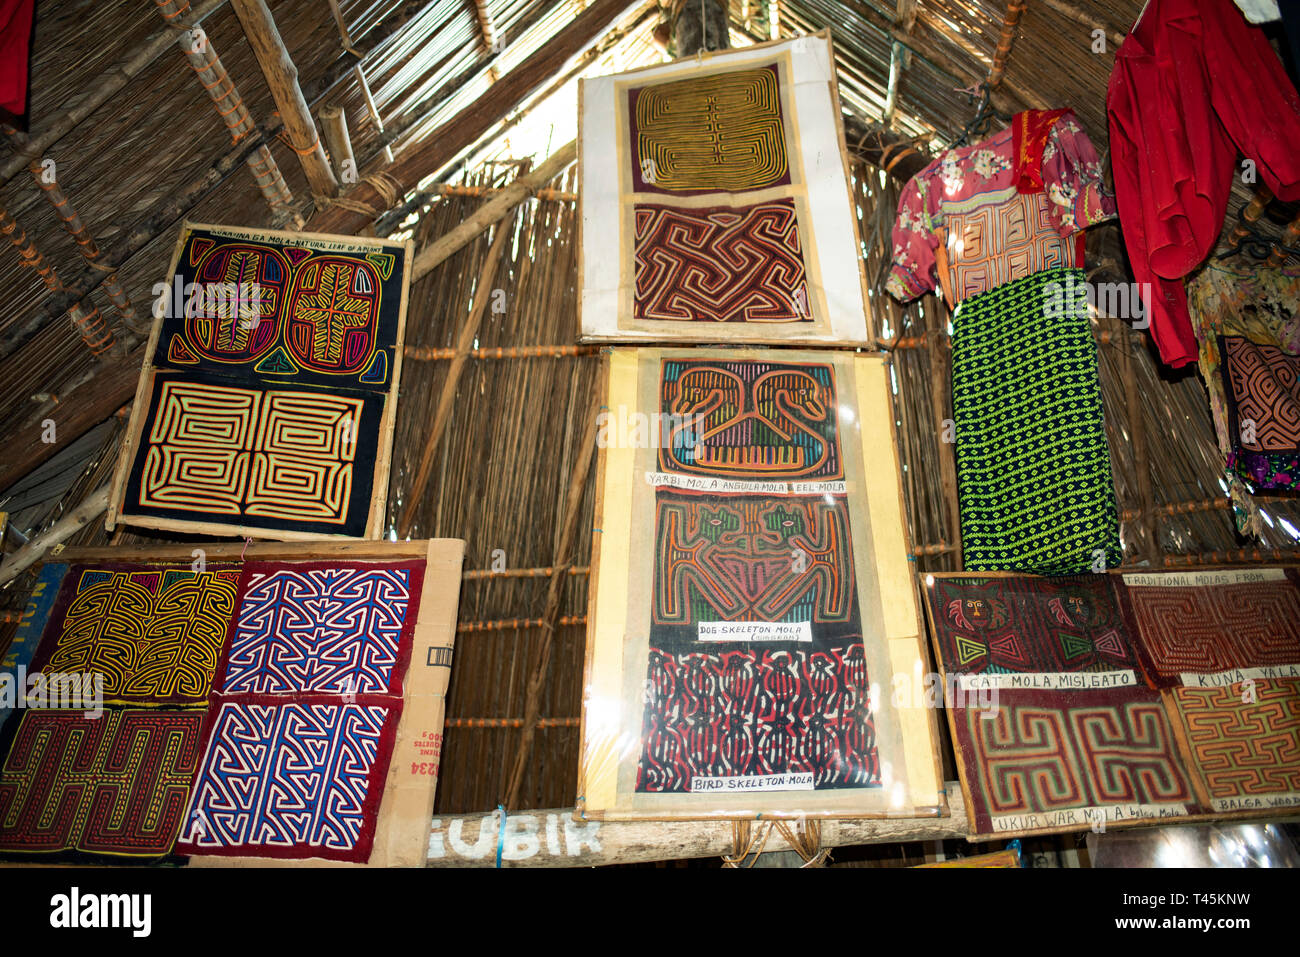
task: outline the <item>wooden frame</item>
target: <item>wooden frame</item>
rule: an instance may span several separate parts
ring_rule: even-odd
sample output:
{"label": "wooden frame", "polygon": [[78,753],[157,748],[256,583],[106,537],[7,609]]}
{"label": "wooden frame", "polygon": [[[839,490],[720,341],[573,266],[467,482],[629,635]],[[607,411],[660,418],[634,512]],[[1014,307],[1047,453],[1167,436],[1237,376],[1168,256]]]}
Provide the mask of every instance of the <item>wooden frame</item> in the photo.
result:
{"label": "wooden frame", "polygon": [[653,497],[635,493],[646,487],[647,455],[644,450],[602,445],[599,452],[585,670],[577,815],[581,820],[674,820],[678,819],[940,817],[948,815],[939,759],[937,715],[919,707],[881,707],[892,693],[894,676],[926,667],[926,653],[904,513],[886,361],[881,355],[761,350],[712,353],[694,349],[622,349],[613,349],[603,371],[607,408],[650,412],[645,396],[659,385],[647,368],[663,359],[760,359],[781,362],[816,362],[835,366],[841,405],[840,429],[854,434],[839,442],[845,464],[843,488],[856,541],[853,566],[869,680],[881,690],[872,713],[882,760],[892,763],[894,778],[890,788],[852,788],[836,800],[834,790],[770,792],[771,796],[706,803],[690,793],[638,795],[626,782],[639,757],[641,709],[633,713],[626,687],[629,675],[642,674],[648,647],[649,585],[637,582],[646,564],[629,556],[646,554],[639,540],[654,523]]}
{"label": "wooden frame", "polygon": [[[412,639],[412,652],[403,687],[403,704],[379,810],[370,858],[364,865],[310,858],[295,860],[246,856],[190,855],[190,867],[235,866],[423,866],[426,858],[439,769],[446,694],[455,639],[464,542],[457,539],[435,539],[393,543],[357,541],[318,543],[213,544],[200,546],[204,562],[359,560],[395,561],[423,558],[425,565],[418,617]],[[200,550],[191,545],[65,548],[50,560],[69,567],[82,563],[191,564]]]}
{"label": "wooden frame", "polygon": [[[384,406],[377,441],[371,500],[365,528],[365,538],[380,538],[386,512],[391,456],[404,351],[404,341],[414,256],[412,240],[403,243],[359,237],[240,228],[184,221],[175,244],[168,274],[169,298],[185,243],[191,230],[211,230],[272,243],[283,242],[292,237],[308,242],[327,244],[341,250],[381,249],[394,253],[404,262],[401,294],[392,359],[392,375],[388,390],[382,394]],[[165,321],[165,314],[155,316],[145,352],[126,434],[122,443],[112,481],[109,504],[104,527],[111,532],[119,523],[176,532],[299,541],[336,540],[355,536],[277,528],[256,527],[218,520],[186,520],[132,513],[125,499],[129,476],[146,427],[155,372],[154,358]]]}
{"label": "wooden frame", "polygon": [[[1196,812],[1191,810],[1175,817],[1145,817],[1122,821],[1106,821],[1104,827],[1086,823],[996,831],[979,831],[976,813],[953,709],[945,707],[967,819],[967,840],[973,843],[1008,838],[1076,833],[1094,830],[1128,829],[1210,822],[1249,821],[1263,818],[1279,820],[1294,816],[1297,808],[1285,805],[1257,810]],[[1211,801],[1187,741],[1184,723],[1175,703],[1172,690],[1168,688],[1155,689],[1171,731],[1171,745],[1183,766],[1189,787],[1197,803],[1204,807],[1211,807]],[[933,609],[929,597],[929,585],[936,580],[1022,578],[1044,577],[1005,571],[957,571],[925,573],[923,604],[933,657],[947,687],[948,674],[942,656]],[[1107,569],[1106,574],[1121,581],[1126,576],[1196,575],[1221,571],[1261,571],[1261,566],[1214,565],[1192,569],[1137,569],[1130,567]],[[1265,567],[1300,569],[1300,563],[1278,563]],[[1139,638],[1134,634],[1134,649],[1137,654]],[[1138,688],[1147,686],[1139,674]]]}
{"label": "wooden frame", "polygon": [[[853,199],[829,28],[814,34],[708,53],[667,64],[645,67],[612,76],[579,82],[579,281],[581,341],[712,342],[782,345],[870,344],[870,305],[857,218],[852,215]],[[776,199],[792,199],[797,210],[812,321],[742,322],[635,320],[632,315],[632,205],[638,197],[684,208],[714,205],[743,205]],[[745,193],[694,190],[683,196],[639,193],[625,180],[629,162],[626,110],[620,106],[628,88],[655,82],[725,73],[749,62],[776,66],[783,79],[786,144],[790,159],[791,183]],[[800,135],[798,111],[813,108],[817,108],[833,122],[843,194],[825,180],[834,177],[817,159],[821,154]],[[583,235],[595,231],[601,244],[618,234],[617,262],[613,266],[594,262],[583,244]],[[616,104],[610,117],[602,109],[595,117],[608,126],[597,132],[583,121],[595,84],[603,105],[607,98]],[[596,156],[615,171],[596,177],[589,165]],[[823,69],[828,99],[824,105],[815,89]],[[850,269],[857,273],[857,284],[834,279]],[[616,287],[611,292],[605,279],[598,288],[595,281],[610,274],[616,276]],[[830,287],[840,293],[835,302],[827,300]],[[606,154],[612,135],[614,160]]]}

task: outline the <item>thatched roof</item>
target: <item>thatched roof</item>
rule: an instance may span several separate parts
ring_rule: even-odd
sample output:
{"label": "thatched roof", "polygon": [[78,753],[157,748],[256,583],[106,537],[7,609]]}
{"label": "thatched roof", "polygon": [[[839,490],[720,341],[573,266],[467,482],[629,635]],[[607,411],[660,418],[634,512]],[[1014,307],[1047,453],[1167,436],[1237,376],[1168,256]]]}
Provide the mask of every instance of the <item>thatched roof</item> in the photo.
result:
{"label": "thatched roof", "polygon": [[[568,510],[570,477],[590,432],[590,391],[599,360],[592,349],[568,349],[577,339],[575,205],[560,198],[529,201],[509,223],[516,236],[499,265],[498,280],[516,306],[485,321],[478,343],[482,349],[541,347],[541,355],[472,359],[460,380],[452,422],[436,450],[428,492],[412,506],[412,535],[465,537],[468,561],[438,808],[483,811],[504,799],[535,668],[546,664],[537,709],[543,719],[518,793],[518,807],[555,807],[573,804],[593,475],[582,476],[576,514]],[[317,215],[296,153],[279,138],[275,102],[234,12],[220,1],[202,24],[294,195],[293,215],[338,228],[413,231],[418,245],[440,236],[482,204],[482,198],[428,189],[439,181],[497,186],[572,136],[572,76],[656,61],[654,2],[530,2],[526,0],[340,0],[339,7],[390,139],[401,189],[377,207],[373,188],[364,196],[380,217],[337,206]],[[180,217],[270,227],[277,219],[246,170],[229,133],[181,52],[170,41],[132,79],[44,151],[57,165],[59,182],[102,250],[133,249],[118,267],[118,279],[144,318],[154,283],[164,280]],[[1117,320],[1101,318],[1102,373],[1127,562],[1165,563],[1250,558],[1233,528],[1203,388],[1193,371],[1171,374],[1154,361],[1149,344]],[[31,470],[12,440],[22,424],[51,414],[58,422],[131,377],[130,359],[92,356],[43,282],[7,246],[0,249],[0,429],[11,443],[0,466],[11,487],[20,533],[33,536],[107,479],[123,425],[116,403],[60,439],[60,455]],[[778,17],[782,36],[831,27],[843,109],[863,124],[878,123],[886,100],[896,39],[911,51],[898,76],[894,130],[931,152],[953,139],[974,112],[970,95],[957,91],[989,77],[1007,9],[1002,0],[782,0]],[[912,535],[920,570],[953,568],[956,513],[947,477],[952,449],[939,443],[939,422],[950,415],[946,383],[946,310],[933,300],[905,310],[876,293],[874,331],[895,348],[901,450]],[[993,101],[1003,112],[1069,105],[1102,151],[1106,149],[1105,90],[1117,45],[1142,6],[1141,0],[1033,0],[1022,16]],[[32,68],[31,137],[38,138],[168,30],[153,3],[40,0]],[[419,281],[412,290],[405,371],[394,454],[390,521],[402,511],[449,363],[435,357],[453,348],[492,236],[486,232]],[[383,145],[327,4],[315,0],[274,0],[269,4],[309,105],[342,105],[362,171],[381,166]],[[0,202],[66,283],[88,274],[88,266],[25,167],[0,186]],[[869,267],[876,276],[900,185],[860,162],[854,175]],[[733,42],[767,39],[769,27],[764,0],[729,0]],[[553,94],[560,105],[552,144],[528,145],[519,111]],[[1262,544],[1292,549],[1300,539],[1300,508],[1278,501]],[[548,569],[564,564],[553,649],[546,653]],[[1090,268],[1124,269],[1113,229],[1110,241],[1090,240]],[[486,577],[495,548],[518,575]],[[113,325],[117,315],[100,285],[89,297]],[[213,169],[215,184],[190,204],[191,185]],[[94,522],[73,540],[100,543],[109,537]],[[26,581],[9,587],[7,608],[21,609]],[[557,556],[566,519],[576,530],[572,548]],[[1092,52],[1096,28],[1108,37],[1106,52]],[[114,333],[130,348],[140,341],[118,324]],[[158,541],[129,531],[115,541]],[[571,170],[555,186],[576,190]],[[484,165],[483,157],[524,163]]]}

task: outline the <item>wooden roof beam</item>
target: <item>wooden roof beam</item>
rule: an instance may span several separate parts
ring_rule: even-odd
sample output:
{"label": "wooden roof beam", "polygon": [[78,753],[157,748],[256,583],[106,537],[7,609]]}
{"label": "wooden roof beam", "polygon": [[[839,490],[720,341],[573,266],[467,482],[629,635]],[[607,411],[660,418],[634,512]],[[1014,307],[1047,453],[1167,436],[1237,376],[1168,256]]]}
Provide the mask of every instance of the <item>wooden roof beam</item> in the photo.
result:
{"label": "wooden roof beam", "polygon": [[329,164],[314,121],[298,81],[298,72],[286,48],[264,0],[230,0],[257,58],[280,113],[291,147],[297,155],[314,196],[330,198],[339,194],[339,184]]}

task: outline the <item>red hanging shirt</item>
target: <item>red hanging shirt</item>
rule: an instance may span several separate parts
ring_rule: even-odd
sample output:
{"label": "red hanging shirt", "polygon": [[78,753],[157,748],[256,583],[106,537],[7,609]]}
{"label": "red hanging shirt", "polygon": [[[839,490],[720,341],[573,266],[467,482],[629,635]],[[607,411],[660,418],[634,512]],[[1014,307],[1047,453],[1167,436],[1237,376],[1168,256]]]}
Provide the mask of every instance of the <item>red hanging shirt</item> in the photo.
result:
{"label": "red hanging shirt", "polygon": [[0,112],[6,112],[15,118],[24,114],[26,110],[29,69],[28,60],[35,0],[0,0]]}
{"label": "red hanging shirt", "polygon": [[1163,361],[1175,368],[1196,361],[1197,350],[1182,279],[1204,261],[1214,247],[1223,226],[1233,176],[1239,172],[1238,151],[1255,162],[1259,178],[1283,201],[1300,198],[1300,98],[1260,28],[1249,25],[1231,0],[1152,0],[1117,53],[1108,91],[1111,160],[1120,219],[1133,273],[1139,284],[1150,283],[1149,311],[1151,331]]}

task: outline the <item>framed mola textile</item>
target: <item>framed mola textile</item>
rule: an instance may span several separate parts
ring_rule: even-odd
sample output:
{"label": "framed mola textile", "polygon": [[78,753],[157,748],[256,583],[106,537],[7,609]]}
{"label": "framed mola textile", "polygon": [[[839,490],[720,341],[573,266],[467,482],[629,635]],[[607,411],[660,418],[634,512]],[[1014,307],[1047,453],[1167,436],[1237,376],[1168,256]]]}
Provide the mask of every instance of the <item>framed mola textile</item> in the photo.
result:
{"label": "framed mola textile", "polygon": [[155,319],[126,440],[120,453],[106,525],[111,530],[118,521],[167,530],[289,539],[378,536],[384,516],[393,423],[395,419],[410,272],[411,244],[371,239],[184,224],[171,267],[171,284],[155,305]]}
{"label": "framed mola textile", "polygon": [[1297,587],[1282,568],[1184,573],[1105,574],[1041,578],[959,573],[926,576],[930,630],[944,677],[944,694],[973,835],[1012,835],[1109,828],[1237,815],[1300,804],[1300,676],[1294,663]]}
{"label": "framed mola textile", "polygon": [[797,344],[865,343],[867,302],[856,218],[853,214],[829,32],[580,81],[581,333],[584,340],[663,340]]}
{"label": "framed mola textile", "polygon": [[895,688],[926,669],[903,515],[887,367],[879,356],[763,350],[614,349],[608,362],[607,407],[599,424],[600,464],[578,805],[588,819],[818,816],[945,815],[933,710]]}
{"label": "framed mola textile", "polygon": [[0,855],[27,860],[155,861],[188,859],[191,864],[309,860],[372,865],[423,864],[441,748],[443,697],[449,676],[463,542],[440,540],[344,547],[329,544],[180,547],[69,550],[33,602],[42,625],[30,664],[10,666],[0,677],[14,701],[0,736]]}

